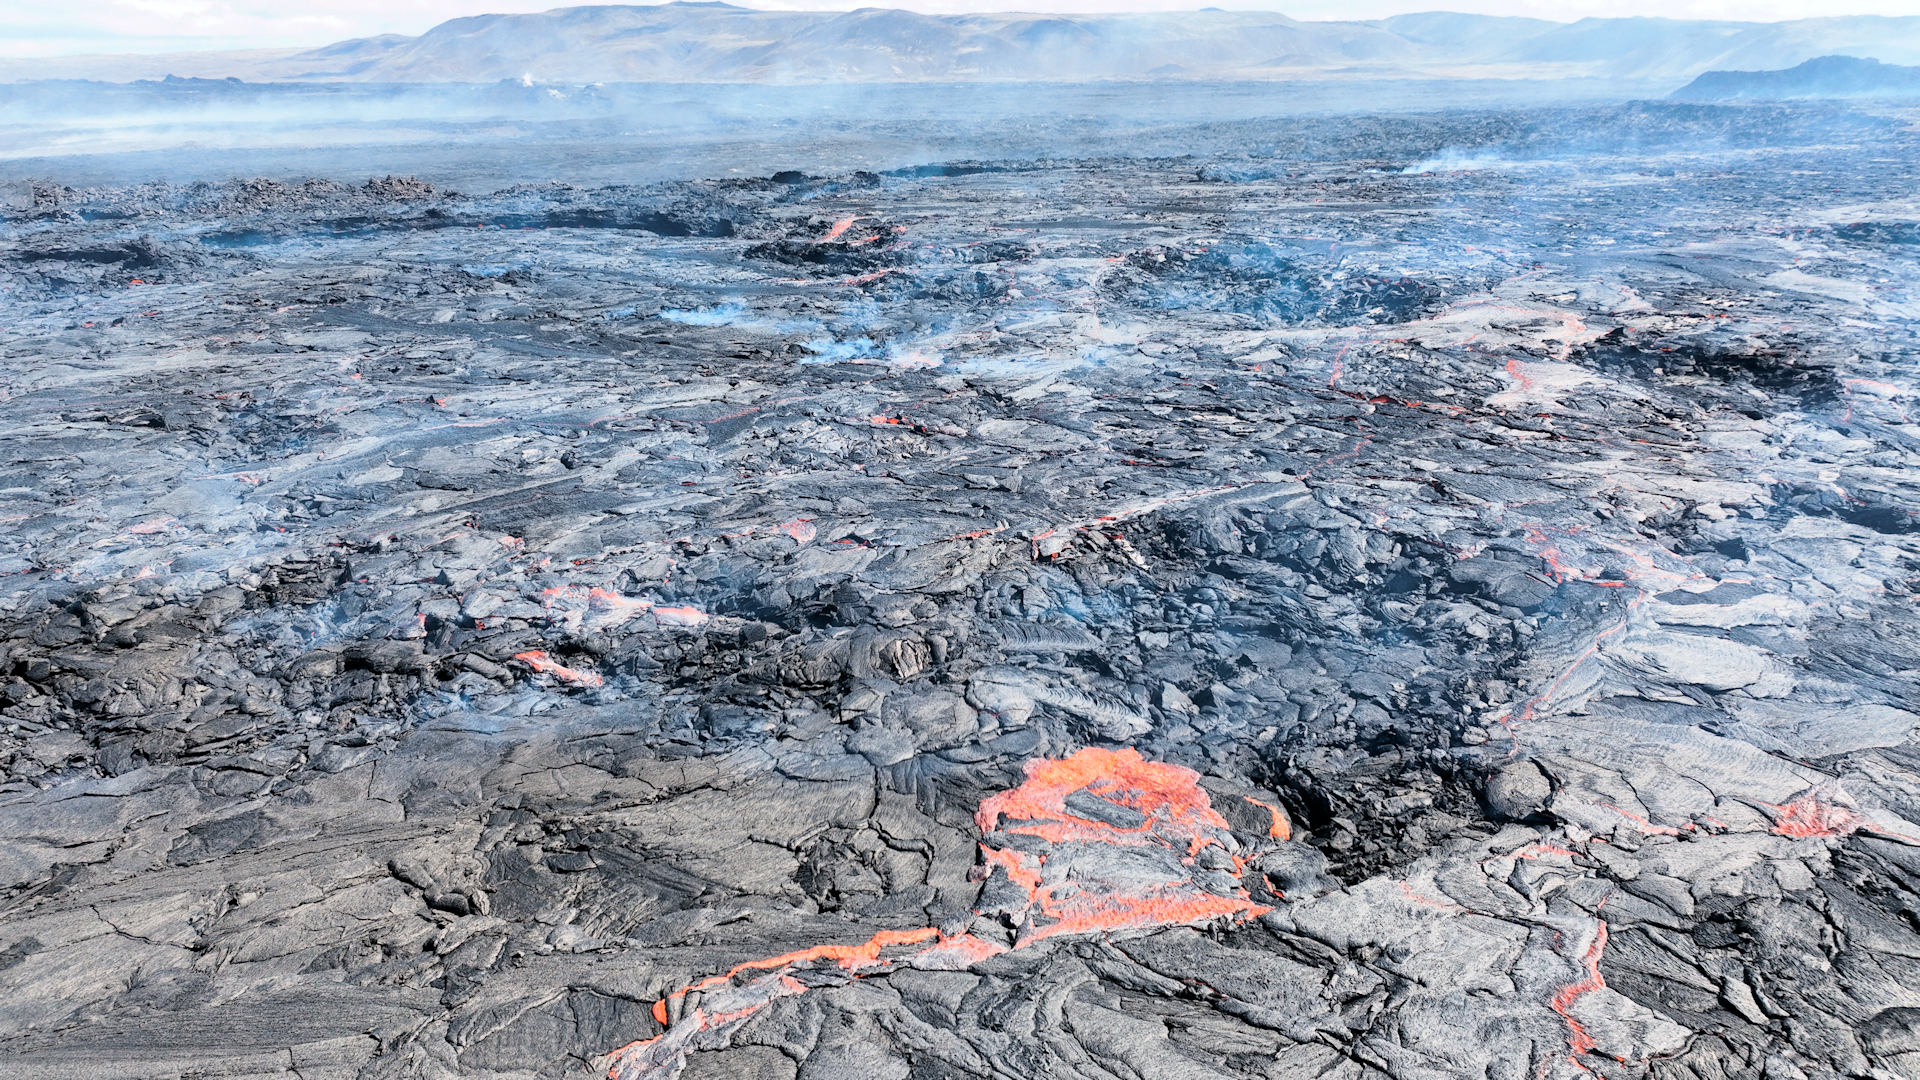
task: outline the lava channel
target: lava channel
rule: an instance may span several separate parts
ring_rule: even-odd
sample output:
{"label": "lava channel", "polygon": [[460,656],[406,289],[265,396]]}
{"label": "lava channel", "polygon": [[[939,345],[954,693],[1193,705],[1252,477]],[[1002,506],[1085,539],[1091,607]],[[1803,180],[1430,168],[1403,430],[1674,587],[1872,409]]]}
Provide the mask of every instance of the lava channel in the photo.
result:
{"label": "lava channel", "polygon": [[1015,929],[1011,946],[967,932],[948,933],[934,927],[881,931],[861,944],[817,946],[742,964],[676,991],[654,1005],[654,1017],[668,1029],[659,1036],[620,1047],[608,1056],[610,1080],[673,1080],[689,1052],[725,1048],[738,1027],[767,1004],[805,991],[902,968],[959,970],[1004,952],[1030,947],[1056,937],[1137,930],[1250,918],[1270,910],[1251,899],[1240,878],[1249,853],[1198,785],[1199,774],[1182,766],[1146,761],[1136,750],[1087,748],[1065,759],[1030,761],[1022,785],[983,800],[975,819],[983,834],[975,876],[985,882],[975,916],[996,918]]}

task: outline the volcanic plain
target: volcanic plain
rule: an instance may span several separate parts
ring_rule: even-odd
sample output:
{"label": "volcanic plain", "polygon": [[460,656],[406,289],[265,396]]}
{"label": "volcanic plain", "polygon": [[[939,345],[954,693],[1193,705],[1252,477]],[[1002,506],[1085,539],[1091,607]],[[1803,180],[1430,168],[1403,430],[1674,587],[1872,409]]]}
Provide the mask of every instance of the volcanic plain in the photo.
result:
{"label": "volcanic plain", "polygon": [[31,188],[0,223],[0,1077],[886,1078],[1876,1078],[1920,1076],[1920,424],[1916,424],[1920,127],[1892,108],[1642,105],[1243,124],[1184,156],[993,160],[614,187],[527,185],[471,194],[397,177]]}

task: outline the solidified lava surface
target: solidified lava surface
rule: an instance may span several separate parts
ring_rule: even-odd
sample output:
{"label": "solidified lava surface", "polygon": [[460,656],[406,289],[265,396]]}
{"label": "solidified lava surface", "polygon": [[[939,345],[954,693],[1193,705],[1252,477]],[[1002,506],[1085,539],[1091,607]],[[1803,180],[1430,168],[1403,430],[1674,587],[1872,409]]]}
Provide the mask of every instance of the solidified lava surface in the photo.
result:
{"label": "solidified lava surface", "polygon": [[1487,132],[1540,129],[1522,113],[1326,125],[1308,152],[1008,162],[626,187],[525,186],[474,196],[402,179],[37,189],[1,222],[0,889],[0,1077],[949,1078],[1895,1077],[1920,1073],[1920,425],[1916,425],[1916,126],[1906,113],[1637,106],[1592,112],[1540,153],[1486,146]]}

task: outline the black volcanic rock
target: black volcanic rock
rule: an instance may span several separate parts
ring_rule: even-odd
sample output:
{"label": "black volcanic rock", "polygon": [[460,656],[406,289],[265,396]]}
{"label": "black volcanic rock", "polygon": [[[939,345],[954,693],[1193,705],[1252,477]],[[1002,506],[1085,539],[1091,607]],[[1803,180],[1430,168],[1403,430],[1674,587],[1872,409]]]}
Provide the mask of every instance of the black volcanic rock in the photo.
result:
{"label": "black volcanic rock", "polygon": [[1919,276],[1912,197],[1920,134],[1897,109],[1641,104],[1294,120],[1164,133],[1192,151],[782,174],[784,143],[735,179],[462,193],[406,178],[30,187],[0,226],[0,1075],[371,1080],[753,1077],[1344,1078],[1877,1078],[1913,1073],[1920,960]]}

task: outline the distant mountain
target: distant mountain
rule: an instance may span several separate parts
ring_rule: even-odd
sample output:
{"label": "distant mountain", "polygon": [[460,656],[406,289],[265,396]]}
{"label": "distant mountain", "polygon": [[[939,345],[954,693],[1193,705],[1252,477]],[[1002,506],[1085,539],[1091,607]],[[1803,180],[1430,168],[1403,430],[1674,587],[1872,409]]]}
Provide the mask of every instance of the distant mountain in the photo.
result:
{"label": "distant mountain", "polygon": [[[168,58],[173,74],[288,81],[465,82],[695,82],[1052,81],[1154,78],[1265,79],[1325,76],[1388,76],[1684,80],[1711,69],[1784,67],[1837,52],[1901,63],[1920,63],[1920,17],[1846,17],[1763,23],[1591,18],[1572,23],[1438,12],[1361,22],[1298,21],[1274,12],[1204,10],[1157,14],[1065,15],[1002,13],[935,16],[873,7],[849,12],[775,12],[715,3],[680,3],[567,7],[537,14],[484,15],[451,20],[416,37],[385,35],[293,53]],[[0,62],[0,80],[57,76],[114,79],[150,77],[159,59],[106,58]]]}
{"label": "distant mountain", "polygon": [[1116,16],[985,15],[933,16],[886,8],[839,13],[764,12],[720,3],[681,3],[654,6],[571,7],[540,14],[484,16],[452,20],[416,38],[382,38],[343,43],[292,58],[299,78],[347,78],[389,81],[483,81],[524,77],[539,81],[650,81],[791,82],[965,80],[1066,80],[1139,77],[1159,68],[1203,74],[1280,67],[1320,67],[1370,62],[1398,65],[1414,60],[1414,44],[1381,26],[1357,23],[1301,23],[1274,13],[1210,12]]}
{"label": "distant mountain", "polygon": [[1843,56],[1822,56],[1783,70],[1757,71],[1708,71],[1670,96],[1682,100],[1718,100],[1859,97],[1920,97],[1920,67],[1890,65],[1877,60]]}

